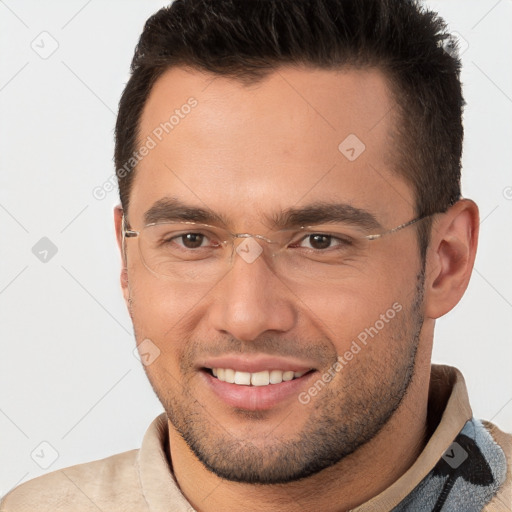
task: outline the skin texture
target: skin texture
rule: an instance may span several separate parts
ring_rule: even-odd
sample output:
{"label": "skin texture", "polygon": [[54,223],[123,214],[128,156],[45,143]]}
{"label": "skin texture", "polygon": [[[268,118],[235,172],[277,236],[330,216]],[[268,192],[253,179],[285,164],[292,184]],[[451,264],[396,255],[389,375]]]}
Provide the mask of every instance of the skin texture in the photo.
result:
{"label": "skin texture", "polygon": [[[414,226],[369,243],[367,250],[354,253],[340,268],[340,277],[334,280],[306,279],[298,284],[276,275],[266,255],[249,264],[238,256],[212,284],[191,280],[187,283],[160,278],[143,266],[135,239],[126,239],[126,265],[120,277],[138,343],[149,338],[162,352],[145,370],[169,417],[170,454],[176,479],[191,504],[199,511],[274,510],[349,510],[381,492],[408,469],[424,446],[434,320],[454,307],[466,289],[474,260],[478,230],[478,210],[474,203],[465,199],[434,219],[432,239],[423,269]],[[257,84],[250,85],[178,67],[165,73],[155,84],[144,110],[139,133],[141,142],[192,96],[198,103],[137,166],[128,215],[131,229],[141,230],[145,213],[155,202],[166,197],[222,215],[230,232],[268,234],[270,225],[264,219],[282,211],[321,202],[343,203],[372,213],[385,231],[415,217],[413,189],[393,171],[394,106],[383,75],[375,70],[329,71],[281,68]],[[305,363],[316,371],[304,379],[299,391],[307,391],[349,348],[359,334],[377,322],[396,303],[402,308],[306,405],[295,395],[264,411],[245,410],[227,405],[206,384],[201,364],[208,357],[230,355],[249,360],[266,354]],[[337,147],[350,134],[355,134],[367,147],[355,161],[349,161]],[[122,212],[118,207],[114,213],[119,244]]]}

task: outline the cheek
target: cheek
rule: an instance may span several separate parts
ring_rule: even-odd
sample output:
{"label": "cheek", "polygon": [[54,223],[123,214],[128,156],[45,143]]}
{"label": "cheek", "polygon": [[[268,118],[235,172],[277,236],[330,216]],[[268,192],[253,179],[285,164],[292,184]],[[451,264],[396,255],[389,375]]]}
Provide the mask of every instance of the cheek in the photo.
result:
{"label": "cheek", "polygon": [[[131,294],[132,300],[131,315],[136,341],[145,371],[157,394],[167,393],[176,394],[175,387],[180,380],[180,363],[182,359],[185,345],[185,334],[180,325],[180,321],[186,314],[186,306],[172,287],[161,286],[152,276],[136,279],[132,275],[131,282]],[[149,354],[149,361],[146,359],[144,353]]]}
{"label": "cheek", "polygon": [[320,331],[332,342],[338,354],[342,354],[349,349],[354,340],[367,341],[371,339],[381,339],[393,336],[393,328],[400,313],[414,298],[416,277],[417,273],[415,269],[406,269],[404,263],[400,264],[385,259],[376,262],[363,271],[335,287],[331,287],[328,294],[323,287],[301,295],[302,315],[313,329]]}
{"label": "cheek", "polygon": [[185,342],[199,323],[200,318],[204,315],[205,305],[208,298],[208,289],[193,284],[179,285],[167,279],[155,276],[143,266],[135,263],[129,268],[128,275],[130,294],[132,301],[130,311],[135,333],[137,344],[148,338],[153,341],[164,354],[177,356],[181,352]]}
{"label": "cheek", "polygon": [[[386,312],[396,304],[404,306],[413,300],[417,272],[409,258],[404,257],[403,252],[391,250],[386,256],[366,263],[335,286],[318,286],[299,291],[290,298],[290,306],[297,310],[302,320],[299,327],[313,337],[322,335],[331,341],[338,354],[344,353],[355,339],[374,326]],[[128,273],[132,302],[131,313],[138,344],[147,338],[158,344],[162,351],[176,359],[182,354],[187,339],[200,329],[207,329],[208,310],[212,305],[212,288],[190,282],[178,284],[164,278],[158,277],[146,269],[140,261],[132,260]],[[384,329],[379,329],[379,339],[391,334],[387,322]]]}

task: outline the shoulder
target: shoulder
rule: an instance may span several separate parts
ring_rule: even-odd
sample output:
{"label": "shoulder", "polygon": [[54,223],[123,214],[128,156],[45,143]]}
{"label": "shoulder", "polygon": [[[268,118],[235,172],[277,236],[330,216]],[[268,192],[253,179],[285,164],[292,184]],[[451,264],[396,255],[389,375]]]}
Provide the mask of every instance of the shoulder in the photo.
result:
{"label": "shoulder", "polygon": [[128,512],[132,510],[142,511],[147,509],[140,487],[138,467],[138,450],[132,450],[103,459],[62,469],[31,480],[17,487],[5,496],[0,505],[0,512],[63,512],[68,511],[83,512],[103,510]]}
{"label": "shoulder", "polygon": [[512,434],[505,433],[495,425],[486,421],[482,421],[482,423],[486,429],[491,435],[495,443],[501,447],[505,455],[507,462],[507,472],[505,481],[494,498],[484,509],[485,512],[506,512],[511,510],[512,502]]}

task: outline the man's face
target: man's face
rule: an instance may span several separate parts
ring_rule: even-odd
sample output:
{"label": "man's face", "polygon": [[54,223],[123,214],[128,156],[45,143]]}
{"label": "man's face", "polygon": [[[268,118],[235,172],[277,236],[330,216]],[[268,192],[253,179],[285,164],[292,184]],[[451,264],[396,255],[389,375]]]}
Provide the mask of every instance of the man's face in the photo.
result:
{"label": "man's face", "polygon": [[[246,242],[246,251],[265,250],[252,261],[236,251],[231,259],[218,257],[218,245],[207,259],[180,264],[173,277],[156,275],[142,262],[136,239],[126,239],[128,286],[126,290],[138,344],[147,339],[158,356],[145,370],[169,417],[171,428],[181,435],[198,458],[218,475],[232,480],[267,483],[292,481],[332,465],[375,436],[392,416],[410,384],[422,322],[422,271],[414,226],[365,244],[346,244],[339,258],[335,239],[311,236],[275,254],[274,245],[261,239],[236,238],[235,248]],[[215,215],[209,221],[234,233],[260,234],[273,239],[277,229],[270,220],[288,218],[291,210],[301,213],[301,224],[314,225],[320,234],[339,227],[371,235],[397,226],[414,218],[413,190],[394,172],[396,143],[391,140],[396,109],[381,74],[376,71],[333,71],[281,69],[255,85],[176,68],[165,73],[154,86],[141,118],[140,141],[146,143],[149,135],[156,144],[137,166],[128,214],[130,228],[139,231],[145,226],[145,213],[160,200],[157,220],[173,216],[177,207],[193,220],[197,208]],[[312,206],[335,205],[340,218],[311,219]],[[262,373],[253,380],[263,384],[270,376],[275,383],[260,386],[223,382],[212,373],[232,381],[233,373],[224,369],[235,370],[236,382],[246,381],[248,373]],[[313,251],[332,251],[329,261],[309,259]],[[297,372],[297,379],[280,381],[287,370]],[[175,113],[171,129],[166,134],[161,127]]]}

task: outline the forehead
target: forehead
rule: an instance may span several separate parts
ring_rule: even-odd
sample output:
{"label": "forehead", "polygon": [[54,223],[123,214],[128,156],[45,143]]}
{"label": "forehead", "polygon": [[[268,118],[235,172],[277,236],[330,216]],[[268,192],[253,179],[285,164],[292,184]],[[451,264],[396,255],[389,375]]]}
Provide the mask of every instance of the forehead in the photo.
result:
{"label": "forehead", "polygon": [[131,214],[140,218],[146,209],[164,196],[173,196],[193,206],[206,207],[226,217],[236,216],[250,222],[263,211],[269,214],[294,206],[322,201],[341,202],[382,214],[384,218],[393,216],[396,211],[413,212],[411,189],[393,170],[395,160],[392,139],[395,107],[384,76],[376,70],[331,70],[280,68],[256,83],[245,85],[237,80],[181,68],[172,68],[159,78],[153,88],[142,113],[139,130],[139,145],[152,147],[137,165],[130,206]]}

